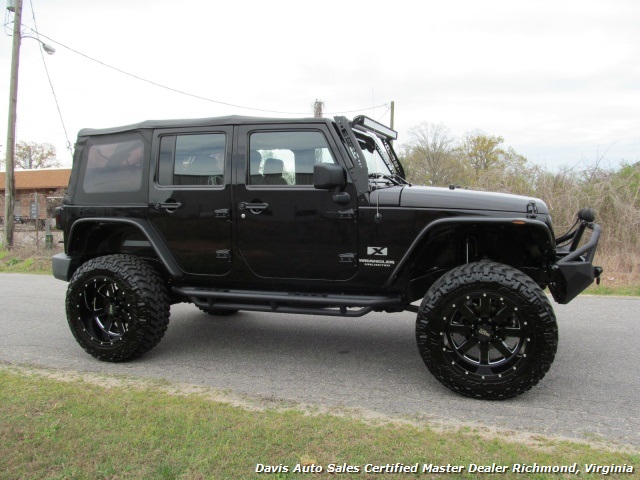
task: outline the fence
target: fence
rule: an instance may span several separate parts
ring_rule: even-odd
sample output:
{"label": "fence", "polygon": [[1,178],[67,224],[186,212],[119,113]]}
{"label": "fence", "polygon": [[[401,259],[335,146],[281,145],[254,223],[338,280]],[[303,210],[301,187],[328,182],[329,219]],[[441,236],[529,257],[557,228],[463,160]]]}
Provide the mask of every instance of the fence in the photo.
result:
{"label": "fence", "polygon": [[[37,229],[32,225],[19,225],[15,225],[13,244],[14,248],[29,249],[37,251],[60,251],[63,249],[62,245],[63,233],[57,230],[51,229],[48,235],[44,229]],[[4,225],[0,225],[0,246],[4,247],[3,241],[4,237]]]}

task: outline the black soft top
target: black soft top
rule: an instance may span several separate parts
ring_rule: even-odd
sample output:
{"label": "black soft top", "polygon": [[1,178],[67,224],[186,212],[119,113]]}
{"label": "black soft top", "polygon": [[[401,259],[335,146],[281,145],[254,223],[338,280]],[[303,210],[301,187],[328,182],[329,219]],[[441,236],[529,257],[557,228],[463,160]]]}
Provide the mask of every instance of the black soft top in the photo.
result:
{"label": "black soft top", "polygon": [[195,119],[148,120],[133,124],[124,126],[99,129],[85,128],[79,131],[78,136],[88,136],[112,134],[145,129],[176,128],[185,127],[201,127],[227,125],[260,124],[303,124],[332,123],[333,119],[323,118],[284,118],[262,117],[232,115],[228,116],[214,117]]}

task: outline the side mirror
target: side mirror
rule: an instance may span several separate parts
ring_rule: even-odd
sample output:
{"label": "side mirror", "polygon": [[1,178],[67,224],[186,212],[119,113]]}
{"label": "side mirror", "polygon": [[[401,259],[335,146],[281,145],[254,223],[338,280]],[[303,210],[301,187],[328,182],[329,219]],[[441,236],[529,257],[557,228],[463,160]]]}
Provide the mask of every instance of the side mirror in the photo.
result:
{"label": "side mirror", "polygon": [[316,163],[314,166],[313,176],[314,188],[319,189],[324,189],[328,190],[336,188],[342,189],[346,184],[346,177],[345,170],[340,165],[325,163]]}

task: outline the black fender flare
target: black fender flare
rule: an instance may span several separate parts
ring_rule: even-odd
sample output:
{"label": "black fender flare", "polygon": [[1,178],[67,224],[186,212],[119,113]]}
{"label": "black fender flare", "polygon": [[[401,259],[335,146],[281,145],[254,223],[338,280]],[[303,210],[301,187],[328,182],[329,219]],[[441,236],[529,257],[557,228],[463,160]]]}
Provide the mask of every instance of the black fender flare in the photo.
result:
{"label": "black fender flare", "polygon": [[547,224],[539,220],[519,217],[452,217],[448,218],[441,218],[434,221],[425,226],[416,237],[394,269],[384,286],[386,288],[392,287],[408,266],[412,257],[428,238],[431,235],[441,228],[455,226],[469,226],[486,224],[489,225],[504,225],[521,228],[521,227],[534,228],[542,231],[548,244],[549,256],[551,263],[555,257],[555,241],[552,233]]}
{"label": "black fender flare", "polygon": [[69,233],[69,239],[75,238],[74,234],[78,226],[86,224],[124,224],[133,226],[139,230],[146,238],[159,259],[165,267],[167,273],[174,279],[178,279],[183,277],[184,273],[180,268],[163,241],[156,231],[151,226],[148,221],[140,219],[130,219],[106,217],[89,217],[80,219],[74,222]]}

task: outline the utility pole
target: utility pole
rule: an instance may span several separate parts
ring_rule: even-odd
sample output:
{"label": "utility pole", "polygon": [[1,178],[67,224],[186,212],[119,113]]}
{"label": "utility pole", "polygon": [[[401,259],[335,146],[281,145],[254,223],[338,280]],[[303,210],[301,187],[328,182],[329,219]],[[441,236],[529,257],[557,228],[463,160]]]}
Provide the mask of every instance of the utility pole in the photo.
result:
{"label": "utility pole", "polygon": [[317,118],[322,118],[323,114],[324,102],[317,99],[316,99],[314,103],[314,117]]}
{"label": "utility pole", "polygon": [[[391,101],[390,112],[390,127],[393,131],[394,130],[394,126],[395,120],[394,122],[395,108],[395,102],[393,101]],[[393,142],[391,139],[390,143],[393,144]]]}
{"label": "utility pole", "polygon": [[8,250],[13,247],[14,227],[15,183],[14,174],[14,165],[15,143],[17,99],[20,44],[21,42],[21,29],[22,0],[15,0],[15,7],[10,1],[8,9],[14,8],[14,16],[13,39],[11,71],[8,120],[6,150],[5,175],[5,204],[4,247]]}
{"label": "utility pole", "polygon": [[395,102],[393,101],[391,101],[390,114],[390,128],[393,129],[394,129],[394,118],[395,106]]}

